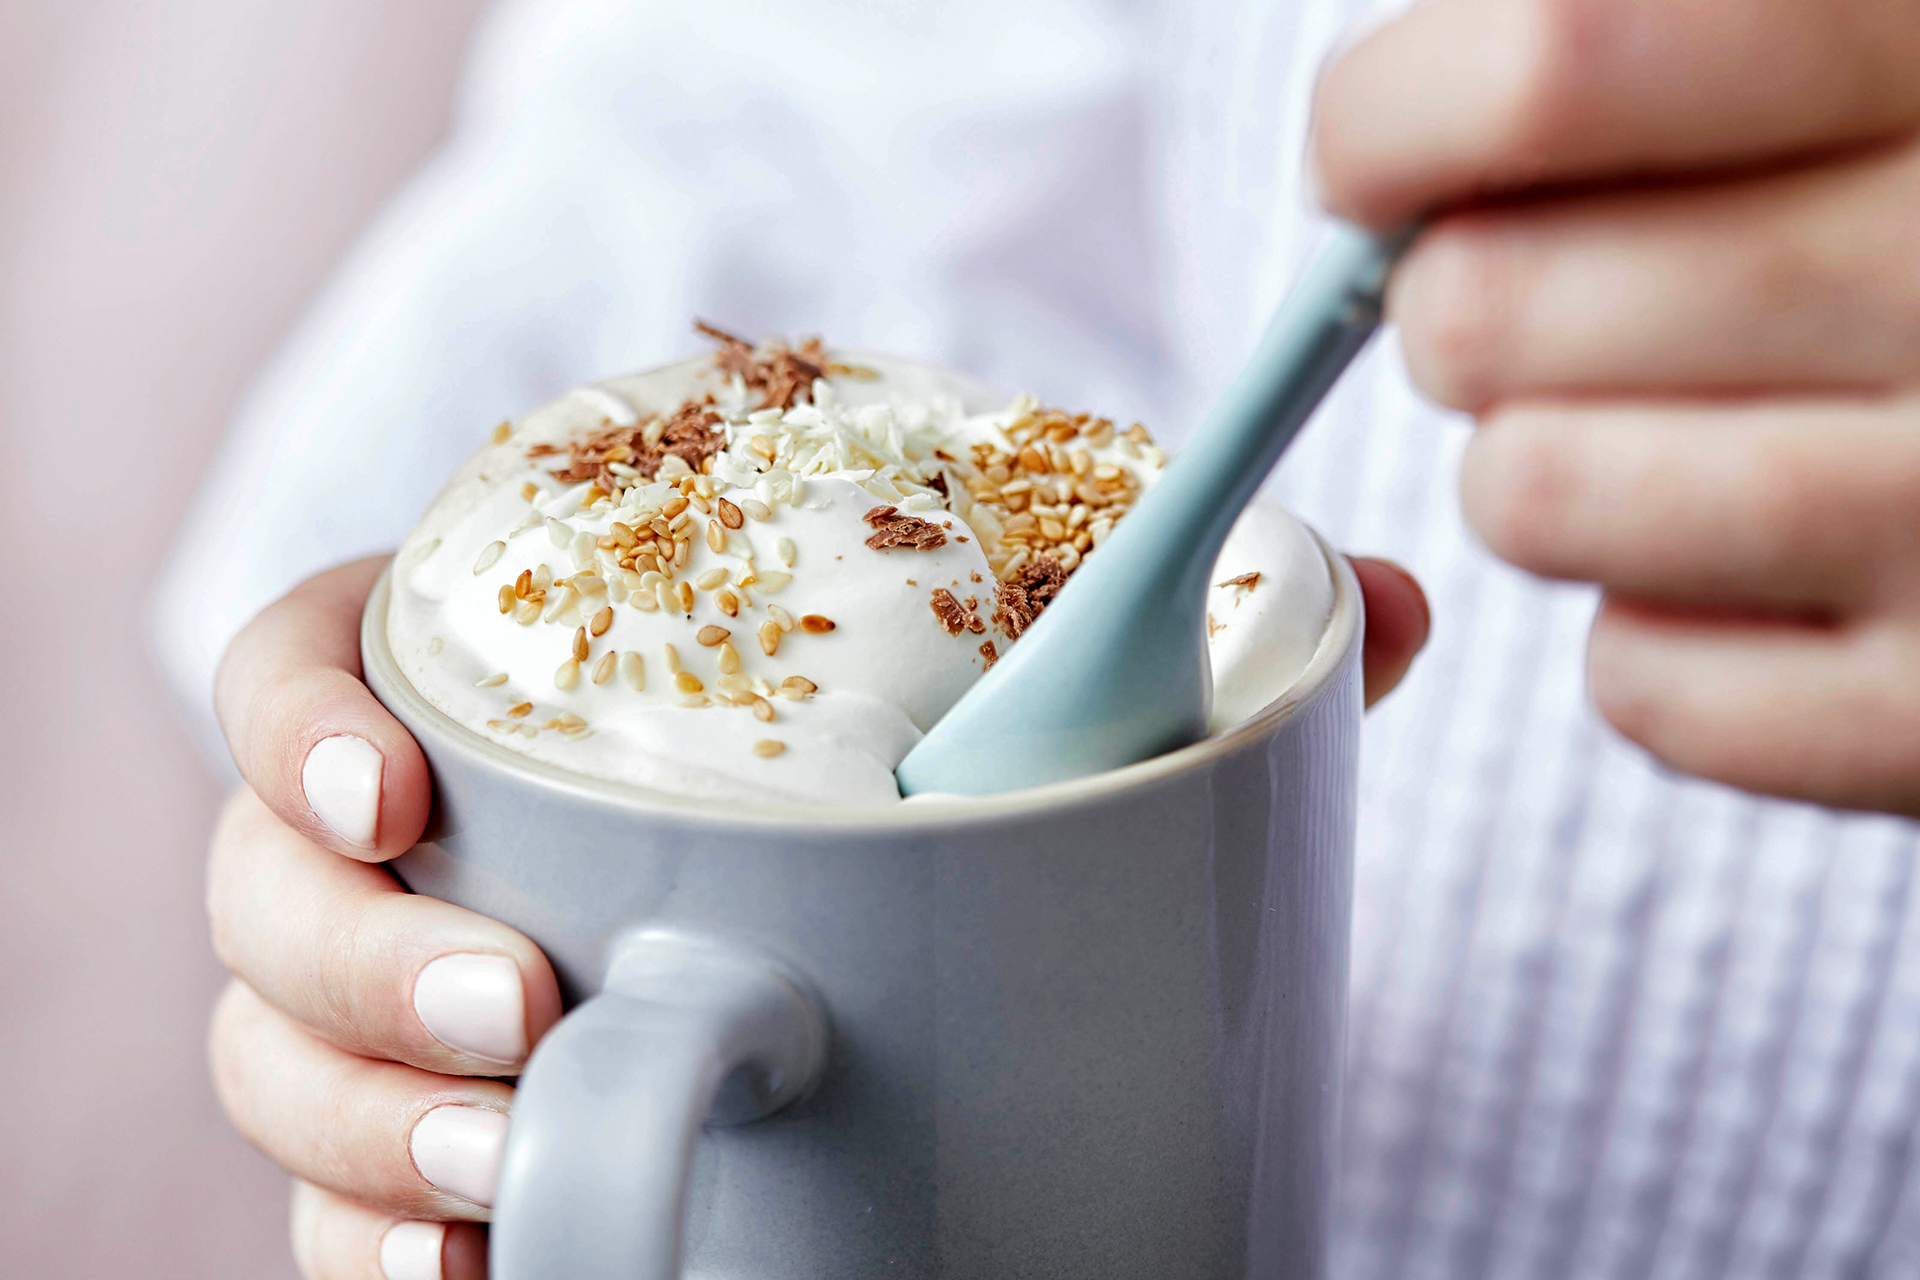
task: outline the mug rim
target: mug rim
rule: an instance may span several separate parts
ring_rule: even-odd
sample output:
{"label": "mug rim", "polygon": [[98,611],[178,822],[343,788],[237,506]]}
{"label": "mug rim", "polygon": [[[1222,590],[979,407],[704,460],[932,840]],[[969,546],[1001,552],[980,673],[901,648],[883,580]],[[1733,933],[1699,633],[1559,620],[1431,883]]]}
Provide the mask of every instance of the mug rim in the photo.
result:
{"label": "mug rim", "polygon": [[652,819],[697,819],[706,824],[761,829],[771,826],[805,826],[812,834],[837,828],[864,833],[960,827],[1046,810],[1062,810],[1092,804],[1206,767],[1216,760],[1262,744],[1324,697],[1362,641],[1363,606],[1359,583],[1347,559],[1330,548],[1318,531],[1306,526],[1328,565],[1334,588],[1334,602],[1315,654],[1295,682],[1279,697],[1232,728],[1167,753],[1115,769],[988,796],[916,799],[888,806],[800,805],[688,797],[636,784],[591,776],[522,755],[468,728],[431,703],[398,668],[388,642],[386,620],[391,593],[392,561],[381,571],[363,611],[360,635],[364,679],[379,701],[419,741],[424,731],[435,738],[435,750],[452,750],[472,766],[515,775],[549,790]]}

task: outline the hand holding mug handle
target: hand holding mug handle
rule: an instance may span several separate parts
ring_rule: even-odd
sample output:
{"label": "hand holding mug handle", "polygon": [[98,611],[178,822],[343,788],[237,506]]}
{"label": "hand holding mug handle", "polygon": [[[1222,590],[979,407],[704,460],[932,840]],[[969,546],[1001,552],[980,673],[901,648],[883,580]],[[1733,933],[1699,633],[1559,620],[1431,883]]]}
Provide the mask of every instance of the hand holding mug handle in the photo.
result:
{"label": "hand holding mug handle", "polygon": [[492,1280],[529,1280],[563,1274],[573,1280],[679,1280],[690,1163],[704,1123],[735,1124],[770,1114],[804,1095],[817,1080],[826,1062],[827,1024],[823,1008],[803,980],[773,961],[735,947],[664,929],[638,929],[614,947],[605,989],[569,1014],[541,1043],[521,1078],[493,1211]]}

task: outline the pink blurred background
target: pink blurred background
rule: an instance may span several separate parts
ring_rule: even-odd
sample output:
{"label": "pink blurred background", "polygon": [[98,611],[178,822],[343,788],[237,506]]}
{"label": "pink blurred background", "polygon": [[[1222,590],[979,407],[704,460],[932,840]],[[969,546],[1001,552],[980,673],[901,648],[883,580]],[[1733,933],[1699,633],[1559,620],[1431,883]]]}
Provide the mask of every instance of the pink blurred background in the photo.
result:
{"label": "pink blurred background", "polygon": [[[8,1276],[185,1278],[290,1277],[283,1176],[225,1127],[206,1079],[201,1048],[206,1013],[222,976],[207,946],[201,904],[203,840],[225,784],[187,739],[147,651],[144,616],[149,585],[201,468],[245,384],[355,232],[444,132],[463,45],[483,0],[5,0],[0,5],[0,432],[11,488],[0,514],[13,564],[52,570],[0,611],[0,642],[12,673],[0,753],[6,816],[0,827],[0,1080],[8,1110],[0,1135],[0,1272]],[[96,483],[112,490],[104,505],[86,491]]]}

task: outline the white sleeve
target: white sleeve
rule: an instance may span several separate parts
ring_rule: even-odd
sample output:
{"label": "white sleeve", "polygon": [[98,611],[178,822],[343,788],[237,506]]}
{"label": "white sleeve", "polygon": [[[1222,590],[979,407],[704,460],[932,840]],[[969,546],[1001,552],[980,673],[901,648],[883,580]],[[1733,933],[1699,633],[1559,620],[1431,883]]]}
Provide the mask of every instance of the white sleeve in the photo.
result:
{"label": "white sleeve", "polygon": [[[823,3],[525,0],[496,9],[475,42],[452,138],[368,228],[250,392],[193,504],[160,581],[151,620],[165,673],[220,758],[208,691],[225,645],[256,611],[317,570],[395,546],[455,467],[497,423],[585,382],[697,350],[692,316],[760,332],[802,331],[950,356],[970,340],[951,300],[957,277],[1003,293],[981,251],[982,227],[1014,239],[1034,205],[1084,206],[1087,195],[1059,188],[1060,148],[1098,155],[1116,141],[1114,104],[1128,94],[1129,52],[1084,0],[990,0],[881,23],[860,7]],[[1006,349],[1034,353],[1065,342],[1030,333]]]}

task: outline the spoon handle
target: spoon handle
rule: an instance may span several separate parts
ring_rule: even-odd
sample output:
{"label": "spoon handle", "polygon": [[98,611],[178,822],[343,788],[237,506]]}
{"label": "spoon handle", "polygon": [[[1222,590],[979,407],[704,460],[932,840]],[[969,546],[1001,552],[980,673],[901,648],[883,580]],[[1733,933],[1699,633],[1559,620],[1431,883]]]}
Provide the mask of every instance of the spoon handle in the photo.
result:
{"label": "spoon handle", "polygon": [[1205,736],[1212,701],[1204,623],[1206,589],[1215,560],[1237,516],[1330,387],[1379,325],[1385,279],[1405,237],[1383,238],[1342,225],[1286,298],[1245,367],[1197,433],[1015,647],[959,701],[895,771],[902,790],[985,794],[1097,772],[1151,757]]}
{"label": "spoon handle", "polygon": [[1219,551],[1238,516],[1341,373],[1372,336],[1380,322],[1385,281],[1401,244],[1342,224],[1276,312],[1257,347],[1200,428],[1114,534],[1126,531],[1130,548],[1115,560],[1134,557],[1135,572],[1153,573],[1159,560],[1176,580],[1194,579],[1181,596],[1198,602]]}

